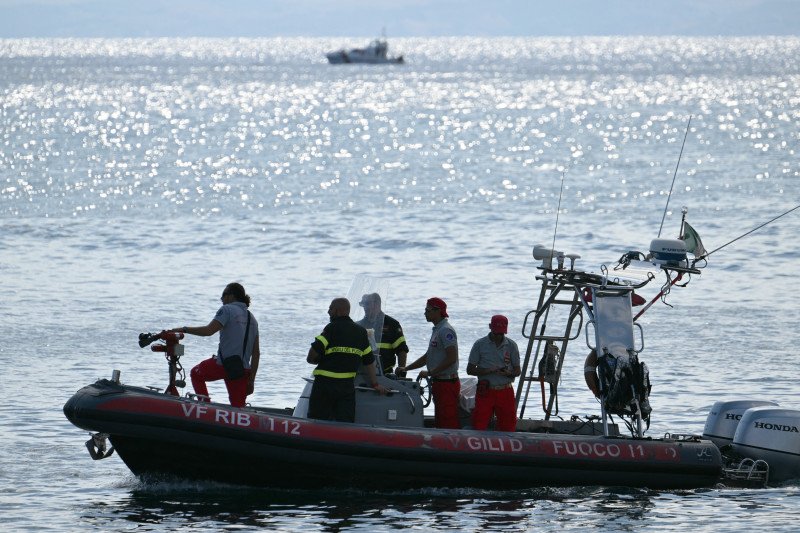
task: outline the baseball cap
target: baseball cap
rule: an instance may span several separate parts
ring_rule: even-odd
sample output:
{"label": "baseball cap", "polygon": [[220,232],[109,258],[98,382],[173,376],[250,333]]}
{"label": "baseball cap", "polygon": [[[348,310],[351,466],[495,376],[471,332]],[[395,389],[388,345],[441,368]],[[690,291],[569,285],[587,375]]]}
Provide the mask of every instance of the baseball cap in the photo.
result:
{"label": "baseball cap", "polygon": [[448,317],[447,310],[447,304],[441,299],[437,297],[432,297],[427,300],[427,305],[431,307],[439,309],[440,313],[442,317],[446,318]]}
{"label": "baseball cap", "polygon": [[491,317],[490,326],[490,332],[497,334],[506,334],[508,326],[508,319],[503,315],[495,315]]}
{"label": "baseball cap", "polygon": [[374,303],[381,304],[381,298],[378,293],[369,293],[363,295],[359,303],[362,307],[368,304],[376,304]]}

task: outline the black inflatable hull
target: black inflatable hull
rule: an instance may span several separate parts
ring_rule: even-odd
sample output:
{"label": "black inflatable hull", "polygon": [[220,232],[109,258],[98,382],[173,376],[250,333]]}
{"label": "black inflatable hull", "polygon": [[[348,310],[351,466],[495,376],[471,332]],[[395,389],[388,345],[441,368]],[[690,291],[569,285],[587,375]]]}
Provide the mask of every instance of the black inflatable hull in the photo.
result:
{"label": "black inflatable hull", "polygon": [[292,417],[276,410],[233,407],[175,397],[144,389],[101,380],[78,391],[64,406],[64,413],[73,424],[85,430],[107,434],[116,451],[134,474],[141,476],[174,476],[262,486],[319,488],[325,486],[404,488],[431,486],[475,486],[493,488],[600,485],[670,489],[705,487],[715,484],[720,478],[722,460],[717,446],[706,440],[633,439],[517,432],[513,433],[466,430],[400,429],[316,421]]}

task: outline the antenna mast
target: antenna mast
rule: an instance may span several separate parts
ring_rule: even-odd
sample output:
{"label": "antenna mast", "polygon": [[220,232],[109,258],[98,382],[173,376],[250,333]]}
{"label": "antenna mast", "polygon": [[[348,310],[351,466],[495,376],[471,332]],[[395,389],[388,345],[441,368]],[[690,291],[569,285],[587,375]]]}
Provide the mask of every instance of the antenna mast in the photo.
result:
{"label": "antenna mast", "polygon": [[557,207],[556,218],[553,240],[550,255],[551,261],[555,250],[555,246],[558,224],[560,211],[560,207],[562,199],[564,182],[565,175],[565,171],[562,171],[561,182],[561,186],[559,195],[559,199]]}
{"label": "antenna mast", "polygon": [[668,196],[666,204],[658,234],[659,239],[660,238],[666,214],[668,210],[669,203],[673,189],[682,155],[684,148],[686,139],[688,135],[692,117],[692,115],[690,115],[687,125],[678,160],[675,170],[672,182]]}

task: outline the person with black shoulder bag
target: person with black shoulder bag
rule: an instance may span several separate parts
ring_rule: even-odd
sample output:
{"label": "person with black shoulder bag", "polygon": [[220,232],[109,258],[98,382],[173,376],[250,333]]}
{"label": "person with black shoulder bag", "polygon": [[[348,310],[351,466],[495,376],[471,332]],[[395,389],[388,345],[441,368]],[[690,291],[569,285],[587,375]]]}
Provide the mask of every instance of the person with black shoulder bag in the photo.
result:
{"label": "person with black shoulder bag", "polygon": [[247,395],[252,394],[260,358],[258,322],[249,310],[250,298],[240,283],[230,283],[225,288],[221,297],[222,304],[215,316],[206,326],[176,328],[171,331],[200,336],[210,336],[220,331],[220,339],[217,354],[193,367],[190,373],[192,384],[196,394],[210,401],[206,382],[224,379],[231,406],[244,408]]}

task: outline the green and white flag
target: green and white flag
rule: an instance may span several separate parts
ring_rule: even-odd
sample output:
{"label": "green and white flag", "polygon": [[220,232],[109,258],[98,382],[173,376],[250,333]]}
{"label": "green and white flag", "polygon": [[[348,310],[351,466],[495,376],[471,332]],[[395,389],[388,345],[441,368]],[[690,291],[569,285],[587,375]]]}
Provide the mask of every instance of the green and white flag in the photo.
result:
{"label": "green and white flag", "polygon": [[706,251],[698,234],[688,222],[684,222],[684,234],[682,238],[686,246],[687,252],[692,253],[697,258],[704,256]]}

